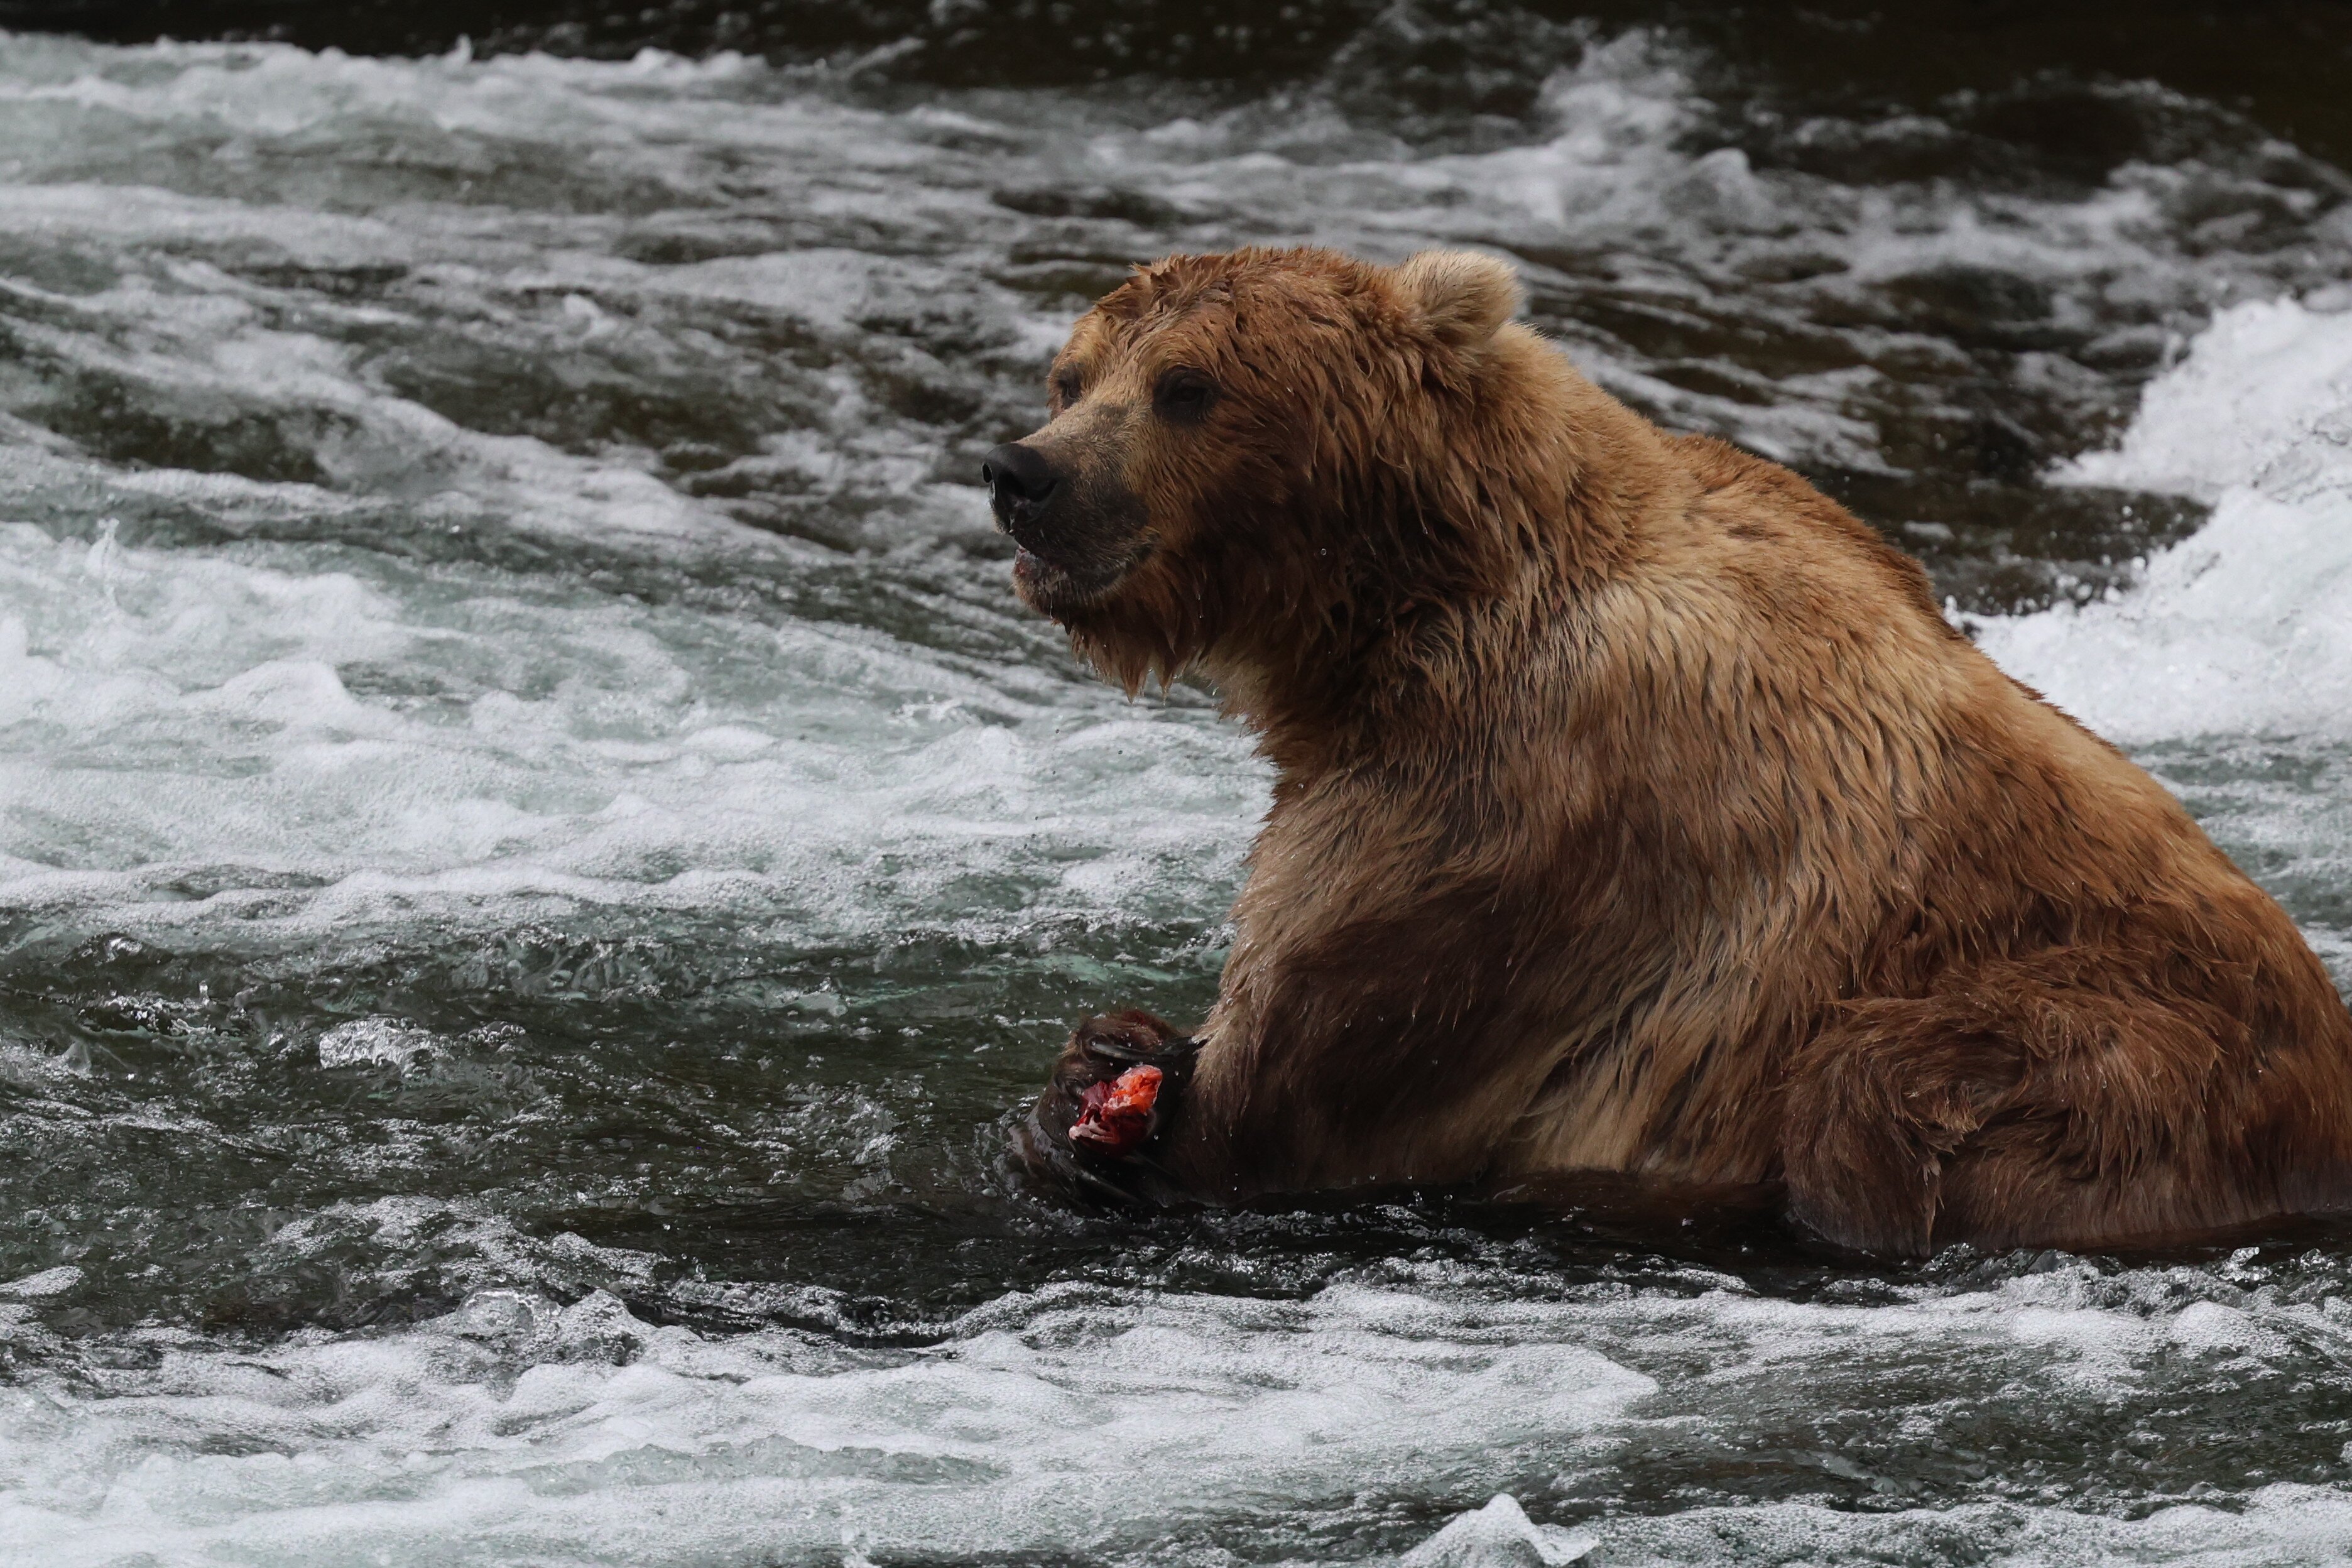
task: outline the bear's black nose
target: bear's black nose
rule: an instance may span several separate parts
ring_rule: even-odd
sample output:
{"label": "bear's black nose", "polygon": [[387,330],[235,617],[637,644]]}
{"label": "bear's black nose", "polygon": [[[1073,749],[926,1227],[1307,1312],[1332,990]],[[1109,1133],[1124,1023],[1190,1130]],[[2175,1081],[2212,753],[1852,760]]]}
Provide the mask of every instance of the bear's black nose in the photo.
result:
{"label": "bear's black nose", "polygon": [[982,480],[989,491],[992,507],[1000,526],[1034,518],[1041,512],[1061,485],[1061,479],[1049,462],[1034,449],[1017,443],[999,445],[985,456],[982,468]]}

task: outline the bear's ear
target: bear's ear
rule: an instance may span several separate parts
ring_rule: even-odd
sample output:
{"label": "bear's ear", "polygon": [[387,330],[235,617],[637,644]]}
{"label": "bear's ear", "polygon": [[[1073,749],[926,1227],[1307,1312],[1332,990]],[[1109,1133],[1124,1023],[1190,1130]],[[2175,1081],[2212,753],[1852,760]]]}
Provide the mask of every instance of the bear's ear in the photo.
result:
{"label": "bear's ear", "polygon": [[1524,292],[1510,264],[1481,253],[1434,249],[1413,255],[1398,268],[1397,279],[1438,337],[1458,350],[1482,346],[1518,310]]}

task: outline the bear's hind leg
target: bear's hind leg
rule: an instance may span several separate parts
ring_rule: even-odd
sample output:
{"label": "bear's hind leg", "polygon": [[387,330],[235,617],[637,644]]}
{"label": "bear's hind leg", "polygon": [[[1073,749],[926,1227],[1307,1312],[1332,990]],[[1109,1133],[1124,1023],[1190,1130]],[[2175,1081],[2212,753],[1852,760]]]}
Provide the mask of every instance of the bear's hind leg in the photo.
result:
{"label": "bear's hind leg", "polygon": [[2261,1122],[2259,1056],[2242,1023],[2212,1008],[2051,983],[2021,964],[1927,997],[1857,1003],[1799,1053],[1786,1084],[1781,1152],[1790,1219],[1834,1245],[1910,1258],[1958,1240],[1989,1247],[2095,1245],[2232,1225],[2270,1213],[2251,1171],[2222,1157]]}

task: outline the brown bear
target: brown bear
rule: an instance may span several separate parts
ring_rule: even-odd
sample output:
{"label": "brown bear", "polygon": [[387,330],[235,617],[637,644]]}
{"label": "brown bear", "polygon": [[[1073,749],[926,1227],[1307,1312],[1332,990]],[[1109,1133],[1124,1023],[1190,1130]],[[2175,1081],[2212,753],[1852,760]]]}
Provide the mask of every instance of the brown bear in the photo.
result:
{"label": "brown bear", "polygon": [[1076,1146],[1077,1164],[1213,1201],[1376,1183],[1531,1183],[1595,1172],[1672,1190],[1767,1193],[1801,1231],[1867,1252],[2150,1241],[2352,1207],[2352,1016],[2293,923],[2140,768],[2000,670],[1941,616],[1923,570],[1790,470],[1706,437],[1668,435],[1597,389],[1515,315],[1517,277],[1498,259],[1440,250],[1388,268],[1328,251],[1248,249],[1143,268],[1082,318],[1051,370],[1049,422],[983,468],[1023,600],[1064,625],[1079,653],[1128,689],[1195,670],[1256,733],[1277,774],[1215,1005],[1192,1047],[1143,1013],[1082,1025],[1029,1123],[1032,1159],[1067,1170],[1089,1089],[1158,1055],[1169,1070],[1142,1148]]}

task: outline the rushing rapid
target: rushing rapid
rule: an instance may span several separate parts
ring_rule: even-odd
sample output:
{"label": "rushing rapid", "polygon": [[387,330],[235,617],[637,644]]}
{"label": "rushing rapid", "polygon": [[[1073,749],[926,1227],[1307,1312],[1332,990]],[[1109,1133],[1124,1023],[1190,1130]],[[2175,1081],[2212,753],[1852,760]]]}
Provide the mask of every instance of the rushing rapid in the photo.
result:
{"label": "rushing rapid", "polygon": [[[1158,253],[1307,239],[1390,259],[1435,240],[1510,254],[1539,327],[1644,413],[1791,462],[1929,563],[1953,617],[2013,672],[2134,752],[2352,975],[2352,177],[2225,107],[2153,82],[2050,79],[1899,105],[1808,100],[1685,31],[1626,25],[1535,28],[1510,49],[1470,7],[1382,13],[1314,68],[1273,80],[913,81],[858,66],[731,54],[371,58],[273,44],[133,44],[0,34],[0,1563],[641,1563],[2324,1562],[2352,1550],[2352,1241],[2322,1228],[2228,1254],[2126,1258],[1952,1254],[1915,1270],[1836,1268],[1735,1225],[1672,1236],[1430,1195],[1148,1219],[1083,1217],[1023,1194],[1003,1162],[1003,1131],[1075,1017],[1111,1003],[1199,1016],[1267,781],[1246,740],[1192,686],[1126,702],[1017,607],[975,478],[980,452],[1035,423],[1043,364],[1086,300]],[[1449,97],[1414,73],[1452,48],[1486,87]]]}

